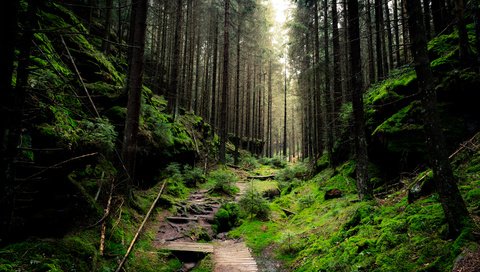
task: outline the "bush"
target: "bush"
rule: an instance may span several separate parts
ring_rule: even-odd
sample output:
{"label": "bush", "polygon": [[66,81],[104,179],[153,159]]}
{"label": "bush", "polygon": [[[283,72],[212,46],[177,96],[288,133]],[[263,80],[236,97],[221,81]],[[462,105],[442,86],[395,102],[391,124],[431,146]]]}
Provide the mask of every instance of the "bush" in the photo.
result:
{"label": "bush", "polygon": [[259,161],[260,163],[264,165],[268,165],[279,169],[284,168],[287,166],[287,162],[280,157],[278,156],[276,156],[271,158],[269,157],[262,157]]}
{"label": "bush", "polygon": [[244,196],[240,199],[239,203],[241,210],[244,214],[250,218],[256,218],[260,220],[265,220],[269,218],[270,212],[270,207],[268,202],[257,190],[253,189],[249,189]]}
{"label": "bush", "polygon": [[259,167],[259,163],[258,163],[256,158],[252,156],[245,156],[247,157],[243,157],[241,162],[241,166],[246,169],[251,170],[252,170]]}
{"label": "bush", "polygon": [[215,215],[214,220],[214,228],[217,233],[226,232],[237,226],[238,227],[240,210],[238,204],[231,202],[222,205],[219,209]]}
{"label": "bush", "polygon": [[199,183],[205,183],[206,179],[205,175],[202,169],[197,167],[192,167],[188,165],[185,165],[184,168],[183,175],[183,179],[187,187],[194,187]]}
{"label": "bush", "polygon": [[282,170],[277,174],[277,178],[279,181],[288,182],[292,181],[295,179],[303,179],[307,177],[309,170],[306,164],[302,163],[297,163],[293,165],[288,167],[287,167]]}
{"label": "bush", "polygon": [[238,188],[234,185],[237,180],[237,176],[233,173],[229,171],[225,170],[216,170],[211,172],[208,179],[211,184],[210,192],[216,194],[222,194],[232,196],[238,192]]}

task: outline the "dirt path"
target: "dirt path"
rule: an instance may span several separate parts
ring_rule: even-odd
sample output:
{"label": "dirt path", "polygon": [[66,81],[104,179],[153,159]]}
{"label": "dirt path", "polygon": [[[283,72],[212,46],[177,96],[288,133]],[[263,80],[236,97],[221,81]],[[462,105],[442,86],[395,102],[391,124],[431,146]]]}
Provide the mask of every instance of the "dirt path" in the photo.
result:
{"label": "dirt path", "polygon": [[[258,271],[257,265],[250,251],[244,242],[225,239],[224,235],[216,237],[212,228],[214,221],[214,216],[220,206],[220,200],[209,197],[206,190],[198,190],[190,195],[188,199],[175,205],[178,213],[174,214],[167,212],[160,214],[158,218],[161,221],[155,242],[156,248],[170,250],[175,252],[213,254],[214,266],[214,272],[239,272]],[[243,172],[237,174],[240,178],[236,185],[240,189],[238,194],[234,197],[236,203],[246,191],[248,187],[248,183],[245,178],[246,174]],[[185,265],[182,271],[188,271],[192,269],[196,260],[188,260],[183,260]],[[208,243],[197,242],[200,240],[213,240]]]}

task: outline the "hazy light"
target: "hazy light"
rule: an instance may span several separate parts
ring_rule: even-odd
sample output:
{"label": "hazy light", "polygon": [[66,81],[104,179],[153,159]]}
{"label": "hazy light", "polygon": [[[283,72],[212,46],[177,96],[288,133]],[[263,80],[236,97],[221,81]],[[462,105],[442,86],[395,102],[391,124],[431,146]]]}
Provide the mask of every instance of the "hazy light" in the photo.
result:
{"label": "hazy light", "polygon": [[291,4],[289,0],[270,0],[275,11],[275,20],[278,24],[282,25],[286,22],[288,15],[288,8],[289,10]]}

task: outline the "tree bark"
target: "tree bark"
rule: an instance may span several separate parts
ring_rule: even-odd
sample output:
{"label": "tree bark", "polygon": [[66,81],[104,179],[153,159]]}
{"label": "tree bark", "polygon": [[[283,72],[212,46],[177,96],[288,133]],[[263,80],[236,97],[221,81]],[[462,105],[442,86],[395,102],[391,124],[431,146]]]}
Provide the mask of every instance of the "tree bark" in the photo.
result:
{"label": "tree bark", "polygon": [[[323,117],[324,121],[325,139],[325,147],[330,164],[332,160],[333,138],[332,133],[333,128],[331,119],[332,115],[331,93],[330,82],[330,64],[329,41],[329,34],[328,30],[329,26],[328,21],[328,1],[324,0],[324,11],[323,9],[324,17],[324,63],[325,89],[323,93],[323,98],[325,106],[323,110],[324,112]],[[318,17],[318,12],[316,12],[316,13]],[[292,131],[293,129],[293,123],[292,125]],[[294,120],[291,121],[294,123]]]}
{"label": "tree bark", "polygon": [[383,60],[383,17],[382,4],[381,0],[375,0],[375,20],[376,42],[376,53],[377,75],[377,80],[382,80],[385,75],[384,65]]}
{"label": "tree bark", "polygon": [[410,36],[412,43],[412,52],[414,59],[422,105],[424,109],[424,122],[428,152],[431,167],[432,167],[436,187],[449,227],[450,234],[454,237],[458,236],[463,228],[470,222],[470,218],[464,202],[457,186],[446,151],[445,142],[438,115],[437,108],[437,102],[436,92],[434,88],[434,80],[430,65],[427,49],[427,42],[423,20],[423,15],[421,9],[420,0],[407,0],[408,23],[410,31]]}
{"label": "tree bark", "polygon": [[225,9],[224,32],[224,36],[223,77],[221,106],[220,135],[219,161],[224,164],[226,163],[226,153],[227,131],[227,124],[228,118],[227,114],[228,100],[229,76],[229,28],[230,20],[229,18],[230,0],[225,0]]}
{"label": "tree bark", "polygon": [[171,68],[170,83],[170,87],[168,103],[169,112],[173,113],[174,120],[177,114],[179,103],[179,87],[178,87],[181,76],[179,72],[181,61],[180,54],[181,56],[181,49],[182,23],[183,19],[182,14],[183,4],[183,0],[177,0],[176,13],[176,19],[174,39],[173,52],[173,59]]}
{"label": "tree bark", "polygon": [[[332,118],[333,124],[333,137],[335,138],[337,134],[340,131],[338,121],[339,115],[341,110],[342,102],[342,92],[343,94],[342,85],[342,79],[341,66],[338,64],[341,63],[341,59],[340,52],[341,52],[339,35],[338,23],[337,0],[332,0],[332,26],[333,58],[334,65],[333,66],[333,101],[333,114]],[[368,64],[373,67],[373,59],[369,59],[372,61]]]}
{"label": "tree bark", "polygon": [[398,0],[394,0],[394,4],[393,8],[394,14],[394,26],[395,46],[396,66],[397,67],[399,67],[401,63],[400,52],[400,36],[399,25],[401,22],[399,21],[398,10]]}
{"label": "tree bark", "polygon": [[[374,51],[373,42],[372,23],[371,10],[371,5],[370,0],[366,0],[366,26],[367,30],[368,60],[368,65],[369,69],[368,72],[369,76],[369,80],[368,85],[373,83],[374,82],[375,82]],[[334,63],[338,63],[335,60]]]}
{"label": "tree bark", "polygon": [[133,10],[135,10],[135,25],[133,35],[133,45],[128,75],[128,96],[127,111],[122,152],[122,158],[129,175],[128,181],[123,189],[124,193],[128,196],[130,195],[130,185],[134,178],[135,159],[137,140],[138,136],[142,86],[144,67],[144,54],[146,30],[146,24],[148,4],[148,0],[138,0],[133,3]]}
{"label": "tree bark", "polygon": [[361,64],[360,32],[359,25],[358,0],[348,0],[348,10],[350,46],[350,59],[351,75],[350,77],[352,89],[352,102],[354,122],[355,143],[357,188],[359,197],[361,200],[365,200],[373,198],[373,191],[370,185],[368,171],[368,159],[365,126],[363,103]]}
{"label": "tree bark", "polygon": [[113,0],[106,0],[105,21],[105,29],[104,38],[102,42],[102,48],[104,53],[107,54],[109,53],[109,43],[111,24],[112,20],[111,17],[113,4]]}

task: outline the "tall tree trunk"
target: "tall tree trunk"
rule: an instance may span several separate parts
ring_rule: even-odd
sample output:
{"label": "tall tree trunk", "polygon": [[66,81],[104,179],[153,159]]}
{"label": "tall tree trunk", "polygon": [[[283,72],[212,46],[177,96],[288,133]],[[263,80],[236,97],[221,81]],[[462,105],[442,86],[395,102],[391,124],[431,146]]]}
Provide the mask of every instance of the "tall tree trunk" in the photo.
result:
{"label": "tall tree trunk", "polygon": [[409,47],[410,49],[409,42],[409,38],[407,22],[406,15],[406,0],[401,0],[401,5],[402,5],[401,9],[402,11],[401,15],[402,21],[402,27],[403,47],[403,63],[408,63],[409,61]]}
{"label": "tall tree trunk", "polygon": [[[374,53],[373,41],[372,24],[371,9],[371,5],[370,0],[366,0],[366,26],[367,30],[368,60],[368,65],[369,69],[368,71],[369,77],[369,81],[367,85],[371,84],[376,81],[375,80]],[[338,63],[335,60],[334,63]]]}
{"label": "tall tree trunk", "polygon": [[285,59],[284,82],[284,124],[283,151],[283,157],[286,158],[287,158],[287,62]]}
{"label": "tall tree trunk", "polygon": [[431,9],[432,9],[433,26],[434,26],[435,35],[439,35],[446,27],[445,6],[445,0],[433,0]]}
{"label": "tall tree trunk", "polygon": [[240,45],[241,35],[241,26],[242,20],[239,16],[238,20],[237,39],[237,54],[236,59],[237,57],[236,64],[236,94],[235,117],[235,134],[236,140],[235,144],[234,163],[236,165],[238,165],[239,159],[239,150],[241,141],[240,130],[240,73],[240,69],[241,49]]}
{"label": "tall tree trunk", "polygon": [[376,52],[377,74],[377,80],[382,80],[385,75],[383,60],[383,20],[382,1],[380,0],[375,0],[375,20],[376,42]]}
{"label": "tall tree trunk", "polygon": [[230,0],[225,0],[225,9],[224,32],[224,38],[223,71],[223,75],[221,103],[220,138],[219,159],[221,163],[226,163],[226,153],[227,131],[227,122],[228,118],[227,114],[228,100],[229,76],[229,26],[230,22],[229,18]]}
{"label": "tall tree trunk", "polygon": [[[333,82],[334,86],[333,97],[333,114],[332,118],[333,124],[332,123],[334,139],[339,131],[339,127],[338,120],[341,109],[342,103],[342,92],[343,94],[342,85],[342,79],[341,66],[338,64],[341,63],[341,59],[340,52],[341,52],[339,35],[338,23],[337,0],[332,0],[332,23],[333,57]],[[370,64],[373,68],[373,58]]]}
{"label": "tall tree trunk", "polygon": [[273,101],[272,86],[272,60],[269,61],[268,83],[268,122],[268,127],[267,131],[268,137],[268,152],[267,156],[271,157],[273,156],[272,147],[272,127],[273,123],[272,108]]}
{"label": "tall tree trunk", "polygon": [[399,25],[400,23],[398,13],[398,0],[394,0],[394,4],[393,8],[394,14],[394,25],[395,45],[396,65],[396,67],[399,67],[401,63],[400,54],[400,36]]}
{"label": "tall tree trunk", "polygon": [[106,0],[105,20],[105,29],[104,38],[102,42],[102,48],[104,53],[107,54],[109,53],[109,44],[111,25],[112,20],[111,17],[113,5],[113,0]]}
{"label": "tall tree trunk", "polygon": [[211,94],[212,92],[211,100],[211,104],[210,125],[214,128],[215,128],[216,120],[216,95],[217,73],[218,51],[218,42],[219,28],[218,23],[219,25],[217,11],[214,11],[215,15],[214,20],[214,35],[213,40],[214,38],[213,55],[212,65]]}
{"label": "tall tree trunk", "polygon": [[476,36],[475,45],[477,54],[476,63],[479,70],[480,72],[480,0],[474,0],[473,17],[474,22],[475,26],[475,38]]}
{"label": "tall tree trunk", "polygon": [[[424,20],[426,34],[427,40],[430,40],[432,38],[431,33],[431,24],[430,5],[430,0],[423,0],[423,4]],[[434,1],[436,0],[432,0]]]}
{"label": "tall tree trunk", "polygon": [[[323,114],[325,134],[325,147],[330,164],[332,161],[333,138],[332,133],[333,128],[331,119],[332,115],[331,93],[330,82],[330,66],[329,43],[329,34],[328,30],[329,26],[328,21],[328,1],[324,0],[324,11],[323,9],[324,17],[324,61],[325,69],[324,73],[325,79],[325,89],[323,93],[323,98],[325,106],[326,107],[322,110],[326,113]],[[316,13],[318,17],[318,12],[316,12]],[[293,119],[291,123],[294,123]]]}
{"label": "tall tree trunk", "polygon": [[424,109],[424,122],[428,152],[436,186],[449,228],[450,233],[453,237],[457,237],[465,226],[471,222],[469,215],[456,183],[446,151],[444,139],[437,110],[436,93],[434,86],[434,80],[430,65],[427,49],[427,43],[423,21],[423,16],[419,0],[407,0],[408,21],[410,30],[411,39],[413,43],[412,48],[412,52],[414,59],[422,105]]}
{"label": "tall tree trunk", "polygon": [[134,178],[136,148],[138,135],[142,85],[144,68],[144,54],[146,30],[146,24],[148,4],[148,0],[137,0],[132,5],[133,10],[135,10],[135,25],[133,34],[133,46],[128,75],[128,96],[127,111],[122,152],[122,158],[129,175],[129,182],[125,183],[124,193],[128,196],[130,196],[130,185]]}
{"label": "tall tree trunk", "polygon": [[393,41],[391,25],[390,16],[390,11],[388,3],[389,2],[388,0],[384,0],[385,9],[385,13],[386,23],[385,21],[387,33],[388,49],[388,70],[391,70],[393,66]]}
{"label": "tall tree trunk", "polygon": [[361,64],[360,32],[359,23],[358,0],[348,0],[348,8],[350,47],[351,84],[352,88],[352,104],[354,121],[355,143],[357,189],[360,200],[373,198],[373,191],[370,185],[368,171],[368,159],[365,126],[363,103]]}
{"label": "tall tree trunk", "polygon": [[464,0],[454,0],[454,9],[456,21],[456,25],[459,33],[459,58],[462,64],[466,64],[470,62],[471,56],[468,35],[465,22],[464,15],[465,9]]}
{"label": "tall tree trunk", "polygon": [[177,0],[176,12],[175,31],[174,38],[173,55],[173,59],[171,68],[170,83],[170,87],[168,103],[169,112],[173,113],[174,117],[177,115],[179,103],[179,83],[181,76],[179,72],[181,61],[180,57],[181,53],[181,49],[182,23],[183,19],[182,16],[183,0]]}
{"label": "tall tree trunk", "polygon": [[14,204],[14,195],[15,167],[13,162],[17,154],[17,147],[20,140],[21,130],[21,123],[23,115],[23,109],[25,101],[25,90],[28,77],[28,65],[33,34],[32,29],[36,22],[36,11],[37,1],[30,0],[26,17],[22,18],[23,24],[23,35],[18,45],[20,53],[18,61],[17,78],[16,82],[17,86],[15,90],[12,85],[12,78],[14,69],[15,47],[17,35],[17,26],[19,1],[8,1],[4,3],[4,7],[0,10],[1,32],[3,39],[0,45],[0,112],[3,116],[0,119],[0,240],[3,242],[8,241],[10,237],[11,223]]}

